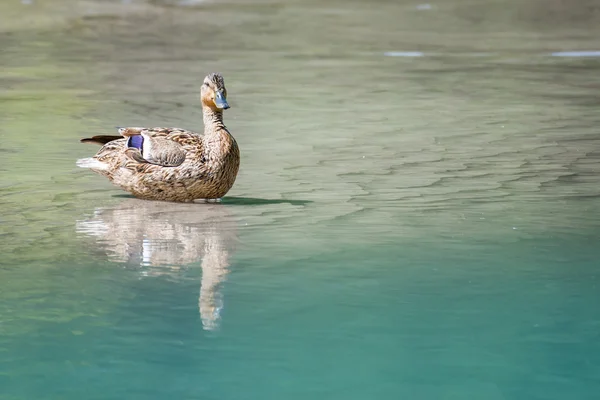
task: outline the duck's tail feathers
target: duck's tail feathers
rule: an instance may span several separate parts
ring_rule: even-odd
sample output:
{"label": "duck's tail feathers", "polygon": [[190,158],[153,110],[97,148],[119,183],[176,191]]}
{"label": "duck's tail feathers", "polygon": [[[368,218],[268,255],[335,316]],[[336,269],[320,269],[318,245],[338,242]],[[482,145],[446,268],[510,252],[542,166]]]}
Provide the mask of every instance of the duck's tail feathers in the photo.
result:
{"label": "duck's tail feathers", "polygon": [[90,143],[102,145],[115,140],[124,138],[122,137],[124,136],[116,135],[99,135],[89,138],[84,138],[79,141],[82,143]]}
{"label": "duck's tail feathers", "polygon": [[95,170],[104,170],[108,169],[109,165],[96,159],[91,157],[89,158],[85,158],[79,159],[76,161],[76,165],[81,168],[87,168]]}

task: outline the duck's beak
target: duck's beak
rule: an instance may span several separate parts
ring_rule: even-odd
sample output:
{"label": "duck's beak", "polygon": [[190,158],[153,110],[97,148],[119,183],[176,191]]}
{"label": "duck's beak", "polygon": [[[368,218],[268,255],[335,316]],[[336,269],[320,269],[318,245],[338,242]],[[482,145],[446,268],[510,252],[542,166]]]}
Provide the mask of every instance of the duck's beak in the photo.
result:
{"label": "duck's beak", "polygon": [[217,107],[221,109],[226,109],[230,108],[229,104],[228,104],[224,95],[222,91],[218,91],[216,92],[215,93],[215,97],[214,102],[216,106]]}

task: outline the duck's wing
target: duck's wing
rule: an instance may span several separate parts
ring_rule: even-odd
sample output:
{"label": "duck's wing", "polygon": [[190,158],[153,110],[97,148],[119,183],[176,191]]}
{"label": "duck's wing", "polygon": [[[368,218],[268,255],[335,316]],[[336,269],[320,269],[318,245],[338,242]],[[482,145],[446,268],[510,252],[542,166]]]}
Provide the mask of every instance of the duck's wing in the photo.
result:
{"label": "duck's wing", "polygon": [[180,165],[186,160],[186,153],[182,146],[176,142],[165,138],[160,138],[144,137],[140,135],[130,137],[127,141],[125,153],[128,157],[140,163],[147,163],[167,167],[175,167]]}
{"label": "duck's wing", "polygon": [[201,138],[197,133],[176,128],[153,128],[149,129],[141,128],[121,128],[120,133],[127,138],[125,154],[131,159],[139,163],[147,163],[167,167],[175,167],[181,165],[187,157],[202,157],[203,151],[203,147]]}

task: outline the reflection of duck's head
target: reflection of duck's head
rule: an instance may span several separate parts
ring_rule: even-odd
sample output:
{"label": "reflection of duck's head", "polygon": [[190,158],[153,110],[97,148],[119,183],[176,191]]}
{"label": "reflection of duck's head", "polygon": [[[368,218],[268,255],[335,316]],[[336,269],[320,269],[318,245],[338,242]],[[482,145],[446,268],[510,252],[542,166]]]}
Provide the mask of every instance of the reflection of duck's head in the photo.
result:
{"label": "reflection of duck's head", "polygon": [[150,276],[175,274],[183,267],[201,260],[202,276],[199,304],[201,316],[206,330],[216,327],[222,305],[219,287],[227,276],[230,256],[237,239],[236,222],[226,206],[217,204],[171,203],[131,199],[120,203],[116,208],[97,209],[91,218],[77,222],[76,231],[96,238],[96,247],[101,249],[111,261],[143,268],[143,275]]}

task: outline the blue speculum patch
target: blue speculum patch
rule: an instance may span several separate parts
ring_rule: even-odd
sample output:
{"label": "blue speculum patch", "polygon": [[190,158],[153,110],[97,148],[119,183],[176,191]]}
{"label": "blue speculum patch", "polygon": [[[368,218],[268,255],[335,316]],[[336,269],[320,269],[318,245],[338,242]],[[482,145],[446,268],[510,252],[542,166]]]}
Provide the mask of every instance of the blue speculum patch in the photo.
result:
{"label": "blue speculum patch", "polygon": [[142,148],[144,139],[141,135],[133,135],[135,136],[130,136],[127,141],[127,147],[131,147],[139,149],[141,152]]}

